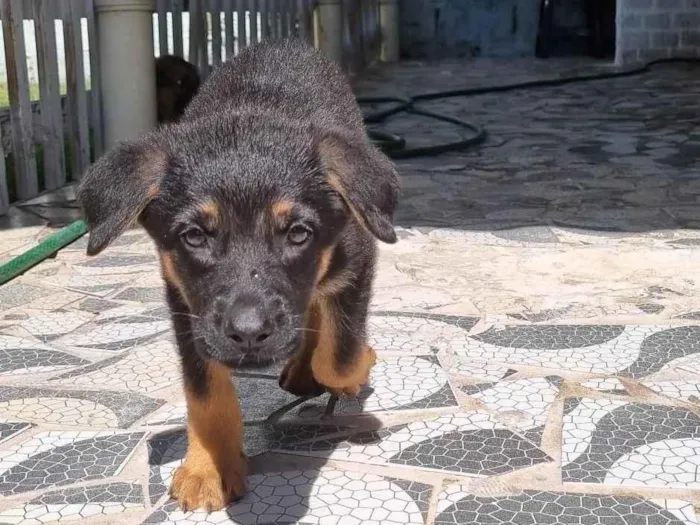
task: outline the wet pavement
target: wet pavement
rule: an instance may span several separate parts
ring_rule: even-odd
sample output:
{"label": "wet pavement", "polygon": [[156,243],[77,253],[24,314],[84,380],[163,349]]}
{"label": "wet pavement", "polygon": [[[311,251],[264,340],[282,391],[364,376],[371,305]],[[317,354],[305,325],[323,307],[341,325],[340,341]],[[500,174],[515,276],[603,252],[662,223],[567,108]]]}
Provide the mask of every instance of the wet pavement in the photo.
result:
{"label": "wet pavement", "polygon": [[[397,162],[405,188],[398,219],[400,243],[382,247],[369,339],[381,358],[360,400],[340,402],[332,419],[322,419],[327,398],[301,402],[277,388],[275,371],[238,373],[252,471],[247,498],[219,514],[183,513],[167,498],[167,486],[186,449],[184,399],[154,248],[142,232],[133,229],[98,258],[85,258],[85,238],[0,289],[0,522],[25,525],[84,519],[91,523],[388,524],[698,524],[700,504],[700,251],[700,165],[700,69],[673,65],[637,77],[426,103],[422,107],[482,124],[490,134],[486,144],[472,151]],[[585,63],[477,61],[405,64],[370,74],[357,88],[361,94],[403,94],[587,73]],[[26,249],[77,213],[70,188],[59,197],[38,199],[0,221],[0,261]],[[413,146],[456,139],[454,128],[413,115],[393,118],[383,129],[404,134]]]}

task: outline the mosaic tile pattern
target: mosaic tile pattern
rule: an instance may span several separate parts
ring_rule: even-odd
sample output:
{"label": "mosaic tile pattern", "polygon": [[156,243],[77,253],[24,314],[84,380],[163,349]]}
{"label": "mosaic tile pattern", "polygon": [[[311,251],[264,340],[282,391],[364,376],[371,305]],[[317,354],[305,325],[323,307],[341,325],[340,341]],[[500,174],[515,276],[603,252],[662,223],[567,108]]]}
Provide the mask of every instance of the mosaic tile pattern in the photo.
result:
{"label": "mosaic tile pattern", "polygon": [[[149,482],[149,495],[152,503],[156,503],[166,492],[176,468],[181,465],[184,458],[187,446],[187,437],[184,430],[179,429],[158,434],[148,440],[148,453],[150,469]],[[311,441],[332,434],[336,434],[346,429],[331,425],[306,425],[302,426],[292,425],[245,426],[245,451],[248,456],[252,457],[276,448],[294,445],[301,442]]]}
{"label": "mosaic tile pattern", "polygon": [[8,440],[22,432],[29,429],[32,425],[28,423],[24,422],[2,422],[0,425],[0,443]]}
{"label": "mosaic tile pattern", "polygon": [[494,422],[486,413],[467,413],[437,419],[433,421],[423,421],[355,435],[349,438],[341,437],[317,440],[309,443],[282,447],[283,450],[332,459],[374,463],[388,463],[486,476],[498,474],[549,461],[549,457],[532,443]]}
{"label": "mosaic tile pattern", "polygon": [[700,485],[695,466],[700,448],[700,417],[690,411],[679,408],[657,405],[617,402],[616,406],[596,400],[583,399],[578,409],[564,418],[563,463],[562,475],[565,482],[605,483],[609,484],[694,487]]}
{"label": "mosaic tile pattern", "polygon": [[133,433],[126,434],[91,432],[63,432],[57,431],[40,434],[12,449],[0,453],[0,495],[11,495],[84,481],[107,478],[116,474],[145,434]]}
{"label": "mosaic tile pattern", "polygon": [[696,403],[700,400],[700,382],[696,381],[676,380],[668,380],[664,381],[644,381],[643,384],[649,388],[661,394],[675,399],[679,399]]}
{"label": "mosaic tile pattern", "polygon": [[563,368],[573,371],[610,374],[620,372],[637,377],[655,372],[672,359],[686,354],[664,351],[658,354],[644,350],[643,341],[663,329],[654,327],[539,325],[535,326],[513,326],[502,329],[492,329],[472,337],[464,348],[455,348],[455,352],[463,357],[507,363],[529,365],[551,368]]}
{"label": "mosaic tile pattern", "polygon": [[82,520],[97,517],[111,516],[122,513],[131,509],[140,509],[144,507],[143,493],[141,485],[128,483],[116,482],[102,485],[94,485],[87,487],[73,488],[47,492],[33,499],[23,506],[0,512],[0,523],[18,525],[37,525],[49,522],[58,522]]}
{"label": "mosaic tile pattern", "polygon": [[477,319],[466,317],[383,311],[377,311],[369,321],[369,341],[372,346],[387,351],[395,351],[406,353],[428,354],[432,348],[441,348],[447,340],[465,340],[468,330],[476,323]]}
{"label": "mosaic tile pattern", "polygon": [[654,502],[638,498],[615,496],[603,496],[535,491],[526,491],[521,494],[499,498],[479,497],[463,492],[459,486],[450,486],[439,496],[438,515],[435,521],[435,525],[460,525],[468,523],[481,524],[538,524],[542,523],[606,525],[635,525],[639,523],[648,523],[674,525],[689,525],[697,523],[697,518],[692,505],[688,502]]}
{"label": "mosaic tile pattern", "polygon": [[36,372],[50,372],[63,369],[67,367],[74,367],[90,363],[89,361],[30,340],[0,334],[0,374],[26,374]]}
{"label": "mosaic tile pattern", "polygon": [[549,410],[558,393],[558,387],[546,378],[529,378],[511,381],[503,381],[489,388],[473,394],[473,398],[480,401],[488,408],[507,415],[511,424],[523,429],[530,429],[544,424]]}
{"label": "mosaic tile pattern", "polygon": [[673,328],[653,334],[646,338],[641,345],[640,353],[636,361],[627,368],[621,371],[620,374],[635,378],[648,375],[661,369],[663,365],[684,357],[700,352],[700,327],[690,326]]}
{"label": "mosaic tile pattern", "polygon": [[59,376],[53,381],[56,385],[76,386],[86,388],[107,388],[148,394],[168,386],[179,383],[181,377],[176,348],[170,340],[157,340],[149,343],[139,344],[138,348],[76,371]]}
{"label": "mosaic tile pattern", "polygon": [[144,523],[153,524],[177,524],[194,523],[217,524],[222,522],[245,523],[327,523],[331,524],[354,523],[411,524],[424,525],[425,500],[419,499],[428,487],[415,484],[405,489],[397,482],[378,475],[326,469],[266,473],[248,477],[249,492],[243,500],[225,510],[209,514],[201,512],[182,512],[172,503],[167,504],[148,518]]}
{"label": "mosaic tile pattern", "polygon": [[133,393],[104,390],[98,391],[70,390],[59,390],[23,387],[0,387],[0,417],[13,418],[34,423],[55,423],[71,426],[83,426],[127,428],[141,418],[163,405],[165,401],[151,398]]}

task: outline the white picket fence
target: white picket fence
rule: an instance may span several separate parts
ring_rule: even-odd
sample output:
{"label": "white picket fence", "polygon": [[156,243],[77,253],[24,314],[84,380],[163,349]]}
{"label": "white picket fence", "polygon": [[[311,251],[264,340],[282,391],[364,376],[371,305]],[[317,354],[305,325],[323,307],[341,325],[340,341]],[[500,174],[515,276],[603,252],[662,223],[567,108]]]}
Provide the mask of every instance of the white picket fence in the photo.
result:
{"label": "white picket fence", "polygon": [[[5,48],[0,58],[0,85],[5,80],[9,97],[9,108],[0,109],[0,215],[6,213],[12,202],[25,200],[78,179],[87,166],[103,152],[101,96],[93,0],[0,0],[1,37]],[[195,64],[204,78],[215,67],[247,46],[265,39],[293,36],[314,42],[314,20],[315,0],[189,0],[189,11],[184,10],[184,0],[154,0],[154,55],[175,54]],[[345,19],[343,61],[349,70],[356,72],[377,57],[380,45],[379,0],[344,0],[343,6]]]}

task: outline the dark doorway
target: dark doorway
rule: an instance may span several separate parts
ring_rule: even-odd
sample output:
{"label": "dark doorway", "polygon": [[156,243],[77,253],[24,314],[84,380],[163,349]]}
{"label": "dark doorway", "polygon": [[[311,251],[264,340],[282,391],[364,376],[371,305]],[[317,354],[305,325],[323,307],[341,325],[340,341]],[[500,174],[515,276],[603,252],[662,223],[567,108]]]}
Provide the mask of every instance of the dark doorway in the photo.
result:
{"label": "dark doorway", "polygon": [[615,51],[615,32],[616,0],[542,0],[540,7],[540,19],[536,50],[536,55],[541,58],[553,56],[588,56],[601,59],[613,58]]}

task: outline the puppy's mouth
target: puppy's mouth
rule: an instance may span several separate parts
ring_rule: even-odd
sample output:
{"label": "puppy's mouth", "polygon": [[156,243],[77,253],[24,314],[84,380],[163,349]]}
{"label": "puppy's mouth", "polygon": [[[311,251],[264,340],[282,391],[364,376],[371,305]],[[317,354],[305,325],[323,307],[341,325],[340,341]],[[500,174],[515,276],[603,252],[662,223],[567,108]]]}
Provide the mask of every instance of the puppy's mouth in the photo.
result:
{"label": "puppy's mouth", "polygon": [[246,351],[237,348],[219,331],[205,329],[196,346],[197,351],[204,359],[217,361],[233,369],[253,369],[264,368],[288,358],[295,352],[301,341],[297,331],[285,335],[279,333],[262,347],[252,347]]}

